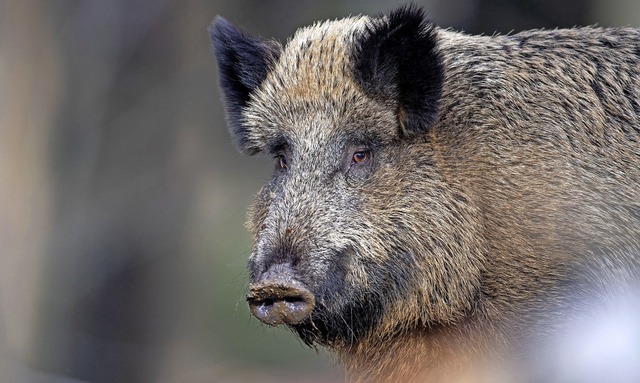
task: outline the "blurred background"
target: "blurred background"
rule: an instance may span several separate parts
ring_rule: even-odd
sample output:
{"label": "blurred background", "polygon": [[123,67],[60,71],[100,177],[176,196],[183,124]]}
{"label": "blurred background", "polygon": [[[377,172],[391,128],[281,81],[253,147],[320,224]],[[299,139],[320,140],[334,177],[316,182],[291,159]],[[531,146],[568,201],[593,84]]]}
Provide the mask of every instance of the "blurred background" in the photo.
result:
{"label": "blurred background", "polygon": [[[208,41],[207,26],[217,13],[255,34],[283,41],[298,28],[321,19],[386,12],[400,1],[123,0],[0,0],[0,382],[341,382],[340,370],[324,351],[308,349],[285,330],[268,328],[251,319],[243,298],[248,279],[244,268],[252,244],[243,224],[246,210],[258,188],[270,177],[271,159],[242,157],[234,150],[227,132],[217,81],[217,70]],[[598,23],[603,26],[640,25],[640,2],[629,0],[432,0],[419,2],[437,24],[474,33],[494,34],[539,27],[554,28]]]}

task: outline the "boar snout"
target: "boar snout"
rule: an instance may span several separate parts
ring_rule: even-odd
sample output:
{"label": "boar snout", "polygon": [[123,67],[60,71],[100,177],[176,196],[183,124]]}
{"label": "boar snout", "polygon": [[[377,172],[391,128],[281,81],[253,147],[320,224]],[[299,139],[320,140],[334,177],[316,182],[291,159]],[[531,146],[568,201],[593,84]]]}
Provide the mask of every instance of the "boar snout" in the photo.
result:
{"label": "boar snout", "polygon": [[286,324],[292,325],[297,324],[309,317],[314,307],[315,299],[312,293],[300,282],[294,278],[294,273],[289,263],[272,265],[259,279],[256,283],[251,284],[247,296],[247,300],[252,314],[262,322],[271,326]]}

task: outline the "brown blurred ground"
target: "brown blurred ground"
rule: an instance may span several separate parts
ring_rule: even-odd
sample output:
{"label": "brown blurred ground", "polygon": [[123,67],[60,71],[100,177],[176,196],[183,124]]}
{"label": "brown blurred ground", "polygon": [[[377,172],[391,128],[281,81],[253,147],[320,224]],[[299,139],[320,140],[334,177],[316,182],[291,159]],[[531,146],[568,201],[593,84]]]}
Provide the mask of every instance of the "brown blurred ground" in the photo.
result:
{"label": "brown blurred ground", "polygon": [[[244,267],[251,244],[243,226],[246,206],[269,175],[270,160],[245,158],[235,152],[227,135],[206,28],[216,14],[221,14],[255,34],[285,40],[296,28],[320,19],[386,11],[398,1],[300,1],[56,0],[5,0],[0,3],[0,382],[328,382],[341,380],[339,370],[325,353],[307,349],[285,330],[265,328],[250,317],[243,298],[246,282]],[[420,2],[439,25],[485,34],[537,27],[566,27],[597,22],[603,25],[639,24],[640,11],[633,1],[556,2],[551,0],[437,0]]]}

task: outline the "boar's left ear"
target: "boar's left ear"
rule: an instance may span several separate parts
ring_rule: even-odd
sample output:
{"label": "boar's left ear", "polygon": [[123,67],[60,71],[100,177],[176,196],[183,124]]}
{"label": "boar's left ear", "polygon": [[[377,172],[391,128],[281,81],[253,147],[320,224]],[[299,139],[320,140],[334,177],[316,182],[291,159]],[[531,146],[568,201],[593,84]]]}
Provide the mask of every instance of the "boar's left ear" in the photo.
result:
{"label": "boar's left ear", "polygon": [[397,9],[388,15],[372,21],[355,43],[354,56],[355,79],[369,96],[384,101],[393,100],[397,103],[399,123],[406,133],[416,133],[426,131],[436,119],[439,99],[441,95],[443,79],[443,71],[441,59],[436,49],[437,39],[433,24],[426,19],[422,10],[414,6],[405,6]]}
{"label": "boar's left ear", "polygon": [[238,148],[246,154],[256,154],[260,149],[251,142],[249,129],[243,123],[242,113],[248,102],[251,94],[264,80],[280,54],[282,48],[278,43],[264,41],[246,34],[221,17],[217,16],[209,30],[218,64],[220,84],[223,92],[227,111],[229,129]]}

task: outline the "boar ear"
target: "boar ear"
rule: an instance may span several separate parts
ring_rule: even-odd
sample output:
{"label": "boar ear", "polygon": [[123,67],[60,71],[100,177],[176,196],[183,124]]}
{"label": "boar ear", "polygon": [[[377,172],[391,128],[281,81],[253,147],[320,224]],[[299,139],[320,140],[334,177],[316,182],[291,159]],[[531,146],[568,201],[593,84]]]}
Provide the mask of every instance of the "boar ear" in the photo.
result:
{"label": "boar ear", "polygon": [[441,94],[443,79],[443,69],[441,59],[436,49],[437,39],[433,24],[426,19],[421,9],[414,6],[407,6],[396,9],[388,15],[372,20],[365,31],[356,41],[354,53],[354,67],[356,80],[369,96],[385,102],[392,99],[396,103],[399,122],[406,133],[425,132],[437,117],[438,103]]}
{"label": "boar ear", "polygon": [[250,141],[250,133],[243,122],[242,113],[248,102],[251,94],[263,81],[279,56],[282,49],[280,45],[274,42],[266,42],[246,34],[218,15],[212,24],[209,30],[218,64],[220,85],[222,89],[225,101],[229,128],[237,146],[243,153],[254,154],[260,151],[259,147]]}

